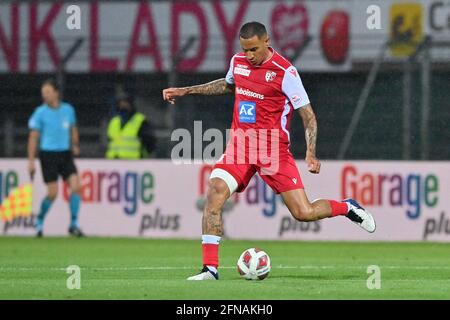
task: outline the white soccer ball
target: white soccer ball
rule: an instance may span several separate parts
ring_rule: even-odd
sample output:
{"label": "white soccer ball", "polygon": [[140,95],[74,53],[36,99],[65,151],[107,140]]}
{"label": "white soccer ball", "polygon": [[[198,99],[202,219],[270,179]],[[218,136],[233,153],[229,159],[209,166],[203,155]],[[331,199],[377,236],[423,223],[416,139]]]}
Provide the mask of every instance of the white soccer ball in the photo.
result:
{"label": "white soccer ball", "polygon": [[240,275],[244,278],[248,280],[261,280],[265,279],[268,275],[271,269],[271,265],[269,255],[265,252],[257,248],[251,248],[244,251],[239,258],[237,262],[237,269]]}

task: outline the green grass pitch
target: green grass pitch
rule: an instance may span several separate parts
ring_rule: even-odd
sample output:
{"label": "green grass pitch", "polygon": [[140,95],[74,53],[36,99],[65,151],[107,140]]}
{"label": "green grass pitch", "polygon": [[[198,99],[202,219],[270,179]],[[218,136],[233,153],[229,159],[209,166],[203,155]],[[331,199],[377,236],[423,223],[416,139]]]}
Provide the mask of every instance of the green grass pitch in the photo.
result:
{"label": "green grass pitch", "polygon": [[[199,271],[201,255],[200,241],[108,238],[45,238],[41,239],[14,237],[0,237],[0,299],[250,299],[450,299],[450,245],[433,243],[378,243],[271,241],[243,241],[223,240],[220,250],[221,264],[220,274],[221,280],[214,282],[187,282],[185,278]],[[243,250],[250,247],[259,247],[270,255],[272,262],[272,270],[268,278],[262,281],[247,281],[240,278],[236,270],[236,261]],[[65,272],[68,265],[78,265],[81,269],[81,290],[69,290],[66,285],[67,279],[70,275]],[[381,288],[369,290],[367,286],[367,268],[371,265],[379,265],[381,272]]]}

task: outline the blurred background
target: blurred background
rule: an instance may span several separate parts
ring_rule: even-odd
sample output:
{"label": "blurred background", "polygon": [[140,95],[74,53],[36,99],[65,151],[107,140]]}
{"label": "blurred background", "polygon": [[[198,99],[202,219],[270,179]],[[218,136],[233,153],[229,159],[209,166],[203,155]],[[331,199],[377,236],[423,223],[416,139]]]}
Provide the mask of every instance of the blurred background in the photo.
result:
{"label": "blurred background", "polygon": [[[169,158],[173,144],[170,140],[171,132],[178,127],[193,131],[193,120],[203,120],[203,129],[218,128],[224,132],[231,124],[233,95],[208,98],[190,97],[179,100],[174,108],[162,100],[161,90],[166,87],[193,85],[224,77],[231,54],[239,51],[238,30],[245,21],[258,20],[266,25],[274,48],[289,58],[298,69],[317,115],[319,125],[318,156],[323,159],[405,159],[442,160],[450,158],[450,104],[447,98],[450,86],[450,6],[444,1],[358,1],[350,0],[320,1],[233,0],[227,1],[13,1],[3,0],[0,5],[0,157],[26,157],[27,122],[32,112],[40,103],[40,84],[45,78],[54,77],[62,84],[64,99],[76,107],[81,138],[82,157],[103,158],[107,145],[107,125],[116,108],[116,96],[124,92],[133,96],[136,108],[147,116],[157,141],[150,158]],[[303,128],[299,116],[294,114],[291,125],[292,150],[296,158],[303,158],[305,147]]]}

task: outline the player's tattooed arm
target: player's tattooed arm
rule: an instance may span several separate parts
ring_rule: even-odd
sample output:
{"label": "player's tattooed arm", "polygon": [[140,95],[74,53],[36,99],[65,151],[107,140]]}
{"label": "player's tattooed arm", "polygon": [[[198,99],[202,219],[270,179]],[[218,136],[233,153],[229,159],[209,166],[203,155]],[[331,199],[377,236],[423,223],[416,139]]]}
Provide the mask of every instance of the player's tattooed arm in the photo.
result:
{"label": "player's tattooed arm", "polygon": [[300,113],[303,123],[305,131],[305,135],[307,148],[307,153],[314,155],[316,154],[316,150],[317,128],[317,123],[315,115],[313,110],[310,104],[301,108],[300,109]]}
{"label": "player's tattooed arm", "polygon": [[186,91],[186,94],[191,95],[220,95],[228,93],[232,93],[233,91],[232,85],[228,84],[225,80],[226,79],[222,78],[210,82],[205,84],[197,85],[195,86],[185,87]]}
{"label": "player's tattooed arm", "polygon": [[220,95],[228,93],[232,93],[234,90],[234,86],[226,82],[224,78],[221,78],[207,83],[193,86],[178,88],[168,88],[163,90],[163,99],[174,105],[176,97],[180,97],[186,95]]}
{"label": "player's tattooed arm", "polygon": [[315,114],[310,104],[300,108],[299,112],[303,122],[305,132],[305,136],[307,148],[306,157],[306,163],[307,161],[309,171],[313,173],[319,173],[320,169],[320,161],[316,157],[316,151],[317,129],[317,122]]}

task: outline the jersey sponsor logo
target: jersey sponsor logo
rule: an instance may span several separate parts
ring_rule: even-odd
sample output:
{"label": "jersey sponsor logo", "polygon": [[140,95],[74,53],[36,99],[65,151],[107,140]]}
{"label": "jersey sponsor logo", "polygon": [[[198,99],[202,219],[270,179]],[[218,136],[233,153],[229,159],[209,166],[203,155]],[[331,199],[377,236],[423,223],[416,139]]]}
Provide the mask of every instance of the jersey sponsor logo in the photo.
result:
{"label": "jersey sponsor logo", "polygon": [[237,74],[241,75],[246,76],[248,77],[250,74],[251,70],[238,67],[235,67],[234,69],[234,73]]}
{"label": "jersey sponsor logo", "polygon": [[239,88],[241,87],[236,87],[236,93],[242,95],[249,97],[256,98],[262,100],[264,99],[264,95],[257,93],[247,89]]}
{"label": "jersey sponsor logo", "polygon": [[241,101],[238,108],[239,112],[239,121],[245,123],[255,123],[256,121],[256,103],[254,102]]}
{"label": "jersey sponsor logo", "polygon": [[274,80],[276,76],[276,73],[273,71],[267,71],[265,75],[265,78],[266,82],[270,82]]}
{"label": "jersey sponsor logo", "polygon": [[297,71],[293,68],[288,71],[295,77],[297,77]]}
{"label": "jersey sponsor logo", "polygon": [[294,95],[291,97],[291,101],[294,103],[296,103],[300,102],[301,98],[299,95]]}

